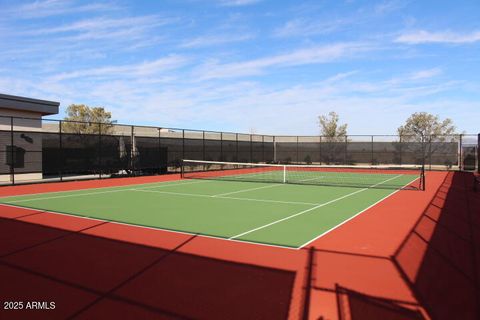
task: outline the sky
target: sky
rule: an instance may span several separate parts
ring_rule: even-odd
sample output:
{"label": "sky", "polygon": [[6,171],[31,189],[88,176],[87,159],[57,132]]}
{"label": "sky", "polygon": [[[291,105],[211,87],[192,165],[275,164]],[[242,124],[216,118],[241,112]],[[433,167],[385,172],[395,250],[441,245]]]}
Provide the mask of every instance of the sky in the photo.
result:
{"label": "sky", "polygon": [[339,114],[341,122],[348,123],[348,134],[394,134],[411,113],[423,111],[452,119],[460,132],[480,133],[480,1],[414,0],[383,0],[379,1],[335,0],[172,0],[142,1],[112,0],[100,2],[56,0],[21,1],[0,1],[0,93],[57,101],[61,103],[60,114],[52,118],[63,118],[66,106],[73,103],[105,107],[119,123],[266,134],[309,135],[319,133],[318,116],[334,111]]}

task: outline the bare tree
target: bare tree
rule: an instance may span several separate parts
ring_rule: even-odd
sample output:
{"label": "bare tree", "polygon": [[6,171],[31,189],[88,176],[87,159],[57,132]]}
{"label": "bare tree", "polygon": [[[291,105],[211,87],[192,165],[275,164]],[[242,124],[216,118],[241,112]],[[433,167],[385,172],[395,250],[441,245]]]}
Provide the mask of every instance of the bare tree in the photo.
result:
{"label": "bare tree", "polygon": [[322,137],[325,137],[332,142],[339,141],[344,141],[347,134],[347,124],[339,125],[339,116],[336,112],[332,111],[327,115],[323,115],[319,116],[320,134],[321,132]]}

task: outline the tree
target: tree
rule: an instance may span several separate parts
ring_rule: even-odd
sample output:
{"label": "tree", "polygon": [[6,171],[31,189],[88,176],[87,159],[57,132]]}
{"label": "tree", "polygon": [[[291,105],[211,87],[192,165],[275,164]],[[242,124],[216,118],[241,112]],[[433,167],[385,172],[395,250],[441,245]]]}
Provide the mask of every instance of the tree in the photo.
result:
{"label": "tree", "polygon": [[113,130],[113,124],[116,122],[111,120],[111,112],[106,111],[103,107],[92,107],[82,104],[71,104],[66,111],[67,116],[63,119],[69,122],[62,123],[62,131],[67,133],[86,134],[110,134]]}
{"label": "tree", "polygon": [[438,115],[433,115],[426,112],[419,112],[417,113],[413,113],[406,121],[404,125],[399,127],[397,131],[400,136],[407,136],[404,138],[418,141],[422,141],[422,137],[425,137],[426,139],[433,138],[442,137],[442,136],[455,134],[456,129],[451,119],[447,118],[440,122]]}
{"label": "tree", "polygon": [[[421,154],[423,154],[423,159],[419,159],[423,162],[429,158],[431,162],[431,155],[443,148],[448,148],[450,144],[456,142],[455,132],[456,130],[452,120],[448,118],[441,120],[438,115],[433,115],[426,112],[418,112],[412,114],[406,121],[404,125],[400,126],[397,130],[401,140],[401,142],[417,142],[421,148]],[[449,159],[445,159],[445,164],[449,165],[450,161]],[[457,148],[454,144],[453,148]],[[449,152],[441,152],[445,154]]]}
{"label": "tree", "polygon": [[346,158],[340,155],[345,155],[345,145],[347,137],[347,124],[339,125],[339,117],[337,113],[332,111],[325,115],[319,116],[319,120],[320,130],[322,138],[322,142],[327,143],[323,146],[322,157],[324,162],[328,163],[346,163]]}
{"label": "tree", "polygon": [[339,117],[337,113],[333,111],[328,113],[328,116],[325,115],[319,116],[319,122],[321,134],[324,137],[330,138],[333,141],[343,141],[347,133],[347,124],[339,125]]}

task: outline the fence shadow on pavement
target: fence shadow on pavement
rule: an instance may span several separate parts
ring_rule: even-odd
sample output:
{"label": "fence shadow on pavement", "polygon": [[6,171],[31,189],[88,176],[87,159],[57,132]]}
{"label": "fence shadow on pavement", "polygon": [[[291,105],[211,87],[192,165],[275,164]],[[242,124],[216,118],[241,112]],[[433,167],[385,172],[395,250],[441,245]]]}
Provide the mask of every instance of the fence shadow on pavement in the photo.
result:
{"label": "fence shadow on pavement", "polygon": [[82,319],[105,318],[140,319],[147,318],[178,319],[287,319],[295,276],[295,272],[227,261],[178,252],[181,247],[196,237],[191,235],[172,250],[150,247],[16,220],[0,218],[0,301],[43,301],[55,303],[55,310],[0,310],[0,318],[18,319],[62,319],[69,318]]}

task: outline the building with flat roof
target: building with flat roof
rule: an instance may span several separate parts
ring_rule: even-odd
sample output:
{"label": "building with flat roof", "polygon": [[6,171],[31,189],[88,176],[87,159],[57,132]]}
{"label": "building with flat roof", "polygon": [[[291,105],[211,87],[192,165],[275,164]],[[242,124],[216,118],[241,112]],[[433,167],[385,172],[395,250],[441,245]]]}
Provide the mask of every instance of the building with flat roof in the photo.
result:
{"label": "building with flat roof", "polygon": [[37,180],[42,179],[42,117],[48,115],[53,115],[58,113],[60,102],[42,100],[4,94],[0,94],[0,182],[4,183],[22,180]]}

